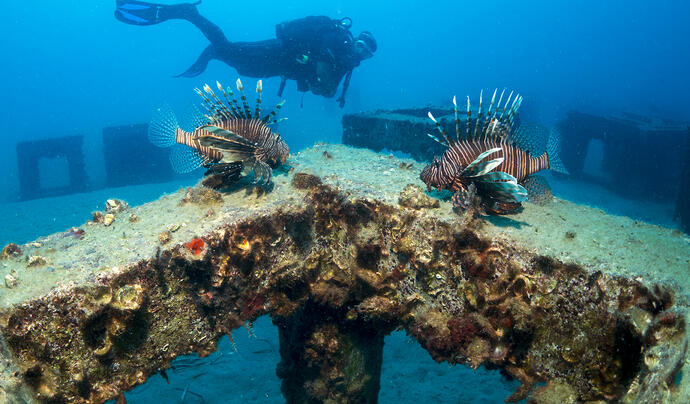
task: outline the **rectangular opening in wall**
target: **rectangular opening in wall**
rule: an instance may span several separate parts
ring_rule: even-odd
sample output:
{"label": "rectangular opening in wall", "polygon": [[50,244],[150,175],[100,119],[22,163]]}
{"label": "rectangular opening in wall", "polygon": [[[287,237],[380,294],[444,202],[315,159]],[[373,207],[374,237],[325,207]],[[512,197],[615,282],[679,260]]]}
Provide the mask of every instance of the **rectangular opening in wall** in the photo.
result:
{"label": "rectangular opening in wall", "polygon": [[70,186],[69,162],[66,156],[61,156],[40,158],[37,163],[38,167],[40,188],[44,190],[49,190],[68,187]]}
{"label": "rectangular opening in wall", "polygon": [[582,172],[585,175],[593,179],[604,182],[608,182],[612,179],[604,168],[605,148],[604,141],[598,138],[593,138],[588,142],[586,154],[584,159]]}

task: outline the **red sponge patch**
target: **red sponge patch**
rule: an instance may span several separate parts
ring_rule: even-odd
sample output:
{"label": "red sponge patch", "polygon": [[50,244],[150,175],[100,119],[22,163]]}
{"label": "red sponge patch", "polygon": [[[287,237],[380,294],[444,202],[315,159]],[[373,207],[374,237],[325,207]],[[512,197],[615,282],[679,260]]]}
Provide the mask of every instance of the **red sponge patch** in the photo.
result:
{"label": "red sponge patch", "polygon": [[184,245],[194,254],[197,255],[201,254],[205,245],[204,241],[203,240],[199,238],[196,238],[194,239]]}

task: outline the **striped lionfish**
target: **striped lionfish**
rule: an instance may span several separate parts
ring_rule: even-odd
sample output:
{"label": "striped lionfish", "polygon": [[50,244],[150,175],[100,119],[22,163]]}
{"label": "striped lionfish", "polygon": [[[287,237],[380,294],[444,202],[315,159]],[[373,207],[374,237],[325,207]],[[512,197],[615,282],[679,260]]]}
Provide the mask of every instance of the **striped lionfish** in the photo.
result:
{"label": "striped lionfish", "polygon": [[174,170],[179,173],[190,172],[201,166],[206,167],[204,185],[213,188],[225,188],[238,181],[241,176],[253,171],[255,183],[269,184],[272,177],[272,169],[285,162],[289,153],[289,148],[279,134],[272,131],[270,126],[285,119],[276,119],[277,112],[285,102],[280,102],[273,110],[262,118],[261,109],[262,81],[258,80],[256,88],[257,97],[254,113],[250,110],[241,80],[237,79],[236,86],[243,104],[241,106],[230,87],[225,88],[217,81],[216,86],[223,96],[223,101],[206,83],[203,87],[203,91],[196,87],[195,92],[202,98],[207,114],[196,114],[192,119],[192,132],[181,129],[173,112],[168,108],[159,108],[149,127],[148,137],[153,144],[160,147],[173,147],[170,158]]}
{"label": "striped lionfish", "polygon": [[[522,202],[528,199],[528,189],[530,189],[530,199],[538,200],[540,188],[542,193],[549,191],[544,179],[532,175],[542,169],[550,169],[567,174],[558,154],[560,138],[557,131],[537,130],[527,127],[523,130],[513,130],[514,119],[523,99],[520,95],[512,92],[503,103],[504,89],[496,102],[497,88],[493,94],[488,110],[483,114],[483,91],[481,92],[476,118],[472,117],[469,95],[467,99],[467,110],[463,136],[455,96],[453,100],[456,135],[455,139],[451,138],[429,111],[428,115],[443,138],[428,135],[447,149],[441,158],[434,157],[433,162],[424,168],[420,176],[430,192],[432,187],[454,191],[452,201],[454,206],[461,209],[467,208],[476,194],[484,211],[491,214],[503,214],[512,213],[520,209]],[[544,152],[536,158],[531,155],[540,145]]]}

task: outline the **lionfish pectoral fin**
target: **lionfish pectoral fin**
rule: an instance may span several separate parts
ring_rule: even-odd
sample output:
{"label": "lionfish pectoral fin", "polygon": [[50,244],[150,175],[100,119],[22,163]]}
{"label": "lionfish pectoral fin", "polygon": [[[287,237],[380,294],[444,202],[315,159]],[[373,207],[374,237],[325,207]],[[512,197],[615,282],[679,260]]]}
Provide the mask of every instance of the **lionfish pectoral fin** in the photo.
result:
{"label": "lionfish pectoral fin", "polygon": [[215,164],[209,167],[204,174],[206,178],[201,183],[208,188],[217,189],[227,188],[236,183],[241,177],[242,171],[244,164],[240,161],[235,162]]}
{"label": "lionfish pectoral fin", "polygon": [[480,163],[473,167],[470,173],[463,174],[466,176],[469,177],[477,177],[485,175],[498,166],[504,162],[504,158],[499,158]]}
{"label": "lionfish pectoral fin", "polygon": [[519,203],[498,201],[496,200],[491,200],[484,204],[484,209],[486,213],[496,215],[502,215],[518,213],[522,210],[522,205]]}
{"label": "lionfish pectoral fin", "polygon": [[494,171],[477,178],[477,184],[482,189],[482,193],[485,194],[491,198],[504,202],[519,203],[528,199],[528,195],[527,191],[523,186],[519,185],[514,177],[504,172],[498,171]]}
{"label": "lionfish pectoral fin", "polygon": [[202,126],[201,128],[209,133],[203,134],[197,137],[201,145],[214,148],[223,152],[224,160],[245,160],[253,158],[258,148],[258,146],[241,136],[213,125]]}
{"label": "lionfish pectoral fin", "polygon": [[244,165],[242,161],[237,161],[235,162],[214,164],[210,166],[204,174],[206,176],[218,174],[235,176],[241,176],[242,170]]}
{"label": "lionfish pectoral fin", "polygon": [[471,203],[470,196],[467,191],[464,189],[454,193],[451,199],[452,205],[456,208],[460,210],[465,210],[469,207]]}
{"label": "lionfish pectoral fin", "polygon": [[486,174],[501,164],[505,160],[502,157],[487,161],[484,161],[485,158],[492,154],[502,150],[502,148],[499,147],[488,150],[482,153],[471,163],[462,171],[461,175],[468,177],[474,177],[481,176]]}
{"label": "lionfish pectoral fin", "polygon": [[529,201],[538,205],[543,206],[547,204],[553,200],[553,194],[547,181],[543,176],[533,175],[526,178],[523,182],[523,186],[527,191]]}
{"label": "lionfish pectoral fin", "polygon": [[216,136],[216,137],[223,138],[230,141],[233,141],[244,144],[248,146],[256,147],[253,143],[242,136],[237,134],[233,132],[219,127],[214,125],[206,125],[199,128],[204,130]]}
{"label": "lionfish pectoral fin", "polygon": [[257,160],[253,163],[254,179],[253,184],[267,185],[271,182],[272,176],[272,170],[270,166],[262,161]]}

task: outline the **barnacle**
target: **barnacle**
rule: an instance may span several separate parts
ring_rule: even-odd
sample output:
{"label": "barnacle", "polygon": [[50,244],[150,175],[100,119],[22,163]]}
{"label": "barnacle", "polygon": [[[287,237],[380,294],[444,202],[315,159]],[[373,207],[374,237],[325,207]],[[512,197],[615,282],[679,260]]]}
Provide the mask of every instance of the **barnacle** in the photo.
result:
{"label": "barnacle", "polygon": [[129,205],[125,201],[117,199],[108,199],[106,202],[106,207],[105,212],[107,213],[111,213],[116,214],[126,210],[129,209]]}
{"label": "barnacle", "polygon": [[15,257],[21,255],[22,252],[20,248],[17,244],[13,243],[8,243],[2,250],[0,253],[0,260],[3,259],[7,259],[11,257]]}
{"label": "barnacle", "polygon": [[170,232],[171,231],[166,230],[162,232],[161,232],[158,237],[160,243],[164,245],[165,244],[166,244],[172,240],[172,236]]}
{"label": "barnacle", "polygon": [[111,304],[113,308],[123,311],[134,311],[140,308],[144,300],[144,291],[141,285],[137,284],[125,285],[115,292]]}
{"label": "barnacle", "polygon": [[29,257],[28,258],[27,267],[34,267],[43,266],[47,264],[47,260],[45,257],[38,255],[33,255]]}

